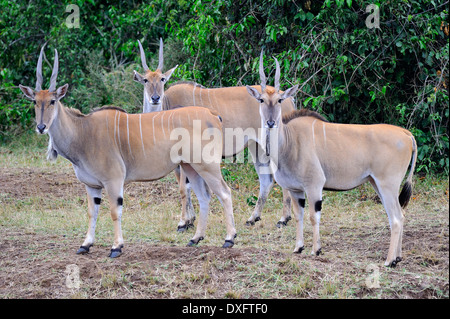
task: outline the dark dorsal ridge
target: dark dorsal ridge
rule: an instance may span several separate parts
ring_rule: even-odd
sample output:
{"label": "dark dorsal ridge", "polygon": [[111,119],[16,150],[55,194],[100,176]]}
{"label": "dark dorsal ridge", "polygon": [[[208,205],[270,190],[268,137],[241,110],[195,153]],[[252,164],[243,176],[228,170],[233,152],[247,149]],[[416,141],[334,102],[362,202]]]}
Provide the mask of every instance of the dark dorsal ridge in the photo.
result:
{"label": "dark dorsal ridge", "polygon": [[179,81],[174,83],[169,87],[169,88],[173,86],[179,85],[182,84],[186,84],[191,85],[196,87],[205,88],[204,86],[196,82],[192,81]]}
{"label": "dark dorsal ridge", "polygon": [[96,108],[89,113],[89,114],[85,114],[80,111],[80,110],[73,108],[66,108],[69,113],[70,114],[74,116],[79,118],[83,118],[90,115],[90,114],[94,113],[105,110],[116,110],[122,112],[127,113],[126,111],[118,107],[112,106],[106,106],[104,107]]}
{"label": "dark dorsal ridge", "polygon": [[119,107],[113,106],[104,106],[102,107],[93,109],[91,113],[93,113],[105,110],[116,110],[121,112],[128,113],[125,110]]}
{"label": "dark dorsal ridge", "polygon": [[322,121],[327,122],[328,122],[325,118],[318,113],[314,111],[302,108],[304,109],[296,110],[295,110],[288,114],[284,116],[283,116],[282,120],[284,124],[286,124],[292,120],[296,118],[303,117],[313,117]]}

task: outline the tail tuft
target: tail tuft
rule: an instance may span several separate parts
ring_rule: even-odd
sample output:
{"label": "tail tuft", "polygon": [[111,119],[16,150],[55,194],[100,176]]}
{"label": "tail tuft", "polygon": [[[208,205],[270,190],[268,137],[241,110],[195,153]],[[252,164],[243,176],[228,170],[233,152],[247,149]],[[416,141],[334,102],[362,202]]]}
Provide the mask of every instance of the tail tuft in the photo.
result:
{"label": "tail tuft", "polygon": [[406,181],[399,196],[399,202],[402,208],[405,208],[408,204],[412,194],[412,184],[410,181]]}

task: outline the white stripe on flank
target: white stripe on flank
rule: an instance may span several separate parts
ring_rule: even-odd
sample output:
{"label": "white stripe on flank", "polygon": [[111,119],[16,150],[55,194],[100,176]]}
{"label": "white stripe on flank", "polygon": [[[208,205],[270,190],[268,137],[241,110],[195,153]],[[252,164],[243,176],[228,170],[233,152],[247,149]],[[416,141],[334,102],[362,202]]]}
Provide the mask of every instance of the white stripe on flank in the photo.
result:
{"label": "white stripe on flank", "polygon": [[336,138],[339,147],[341,148],[342,146],[341,142],[340,131],[339,129],[340,125],[333,125],[334,128],[335,126],[337,133],[337,140]]}
{"label": "white stripe on flank", "polygon": [[114,140],[116,147],[118,147],[116,137],[116,125],[117,111],[118,113],[117,109],[115,113],[114,124]]}
{"label": "white stripe on flank", "polygon": [[323,121],[322,125],[323,123],[323,127],[324,141],[326,145],[326,135],[325,124]]}
{"label": "white stripe on flank", "polygon": [[174,111],[171,115],[172,123],[172,130],[175,129],[174,118],[174,113],[175,115]]}
{"label": "white stripe on flank", "polygon": [[144,155],[144,157],[146,157],[144,145],[143,140],[142,128],[141,121],[141,114],[139,114],[139,122],[140,134],[141,138],[142,148]]}
{"label": "white stripe on flank", "polygon": [[217,111],[218,108],[217,107],[218,104],[216,95],[216,91],[217,89],[214,90],[214,95],[215,103],[214,107]]}
{"label": "white stripe on flank", "polygon": [[109,133],[109,129],[108,116],[105,116],[106,120],[107,135],[109,137],[110,137]]}
{"label": "white stripe on flank", "polygon": [[201,96],[202,89],[200,88],[199,87],[199,92],[200,104],[198,105],[203,106],[203,102]]}
{"label": "white stripe on flank", "polygon": [[164,129],[164,125],[163,121],[165,113],[163,111],[161,119],[161,126],[164,134],[164,138],[166,138],[165,130]]}
{"label": "white stripe on flank", "polygon": [[129,133],[128,115],[126,112],[127,120],[127,135],[128,141],[129,151],[132,158],[134,159],[134,156],[133,156],[130,144]]}
{"label": "white stripe on flank", "polygon": [[171,132],[170,127],[170,123],[171,117],[173,114],[174,113],[170,113],[167,120],[168,121],[167,124],[168,132],[170,136],[170,130]]}
{"label": "white stripe on flank", "polygon": [[315,147],[315,140],[314,129],[314,125],[317,120],[318,119],[315,119],[312,124],[312,135],[314,147]]}
{"label": "white stripe on flank", "polygon": [[212,106],[212,103],[210,97],[210,89],[207,89],[209,102],[209,106]]}
{"label": "white stripe on flank", "polygon": [[155,118],[161,113],[157,112],[159,113],[154,114],[152,120],[153,137],[154,146],[155,145],[156,145],[155,129],[155,124],[154,122]]}
{"label": "white stripe on flank", "polygon": [[120,119],[121,111],[118,111],[118,115],[117,128],[118,142],[119,146],[119,150],[122,157],[123,157],[121,146],[120,131]]}

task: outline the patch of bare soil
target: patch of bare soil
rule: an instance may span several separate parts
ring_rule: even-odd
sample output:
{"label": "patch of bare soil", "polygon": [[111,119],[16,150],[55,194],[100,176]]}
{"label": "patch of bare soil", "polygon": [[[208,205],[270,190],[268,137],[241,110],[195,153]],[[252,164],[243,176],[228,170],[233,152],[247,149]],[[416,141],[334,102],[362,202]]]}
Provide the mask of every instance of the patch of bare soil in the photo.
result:
{"label": "patch of bare soil", "polygon": [[[0,298],[60,298],[83,297],[83,292],[92,298],[98,297],[145,298],[181,297],[196,297],[189,284],[198,285],[215,280],[214,286],[226,285],[233,276],[237,266],[264,261],[264,255],[255,259],[258,249],[225,249],[210,246],[194,247],[160,247],[144,243],[131,243],[124,248],[125,252],[119,258],[111,259],[107,257],[108,247],[93,246],[88,255],[76,255],[75,251],[79,248],[74,244],[80,240],[58,236],[44,236],[31,232],[19,232],[2,229],[3,238],[0,242]],[[81,290],[75,288],[74,265],[79,274]],[[179,291],[187,283],[185,292]],[[179,276],[182,270],[188,275]],[[218,268],[210,265],[226,265]],[[276,256],[280,253],[272,252]],[[211,269],[216,270],[214,275]]]}
{"label": "patch of bare soil", "polygon": [[[122,256],[115,259],[108,259],[109,247],[100,245],[92,247],[88,255],[75,255],[82,238],[71,235],[53,235],[0,225],[0,298],[248,298],[320,298],[325,296],[359,298],[448,298],[449,240],[448,222],[432,220],[421,221],[422,216],[416,216],[416,220],[409,215],[403,238],[404,259],[399,270],[382,268],[381,263],[388,249],[389,227],[366,226],[350,229],[343,227],[335,229],[323,246],[324,256],[310,256],[306,251],[300,255],[268,249],[255,239],[254,247],[237,244],[231,249],[200,245],[194,248],[150,243],[141,241],[127,242]],[[4,198],[85,196],[85,189],[73,174],[39,171],[31,169],[0,170],[0,192]],[[153,183],[137,183],[125,192],[132,198],[151,197],[152,201],[161,201],[171,197],[178,202],[179,198],[176,183],[161,180]],[[368,288],[364,280],[370,275],[365,266],[372,263],[379,267],[381,288]],[[271,239],[278,240],[282,233],[275,226]]]}
{"label": "patch of bare soil", "polygon": [[[0,169],[0,194],[6,195],[6,197],[20,199],[29,197],[60,198],[67,197],[68,193],[72,197],[86,198],[86,191],[84,185],[76,178],[75,173],[71,174],[47,171],[31,168],[12,170]],[[140,182],[132,183],[132,187],[126,184],[124,193],[131,198],[144,197],[150,196],[154,205],[164,200],[172,198],[179,201],[179,193],[176,185],[165,180],[158,180],[150,183]]]}
{"label": "patch of bare soil", "polygon": [[[2,228],[2,238],[0,242],[0,298],[195,298],[256,298],[267,297],[267,286],[276,291],[279,284],[280,291],[273,298],[307,298],[319,295],[327,284],[327,280],[333,280],[330,285],[339,285],[336,280],[348,281],[348,278],[362,276],[343,289],[354,289],[353,298],[435,298],[449,293],[448,281],[441,277],[417,275],[421,270],[426,273],[439,272],[448,267],[448,263],[434,255],[427,260],[417,260],[411,255],[402,262],[408,272],[379,267],[382,280],[389,278],[386,289],[368,288],[363,281],[370,275],[365,268],[367,263],[360,266],[355,261],[337,258],[338,252],[331,247],[322,256],[296,255],[252,247],[225,249],[211,246],[185,247],[162,246],[141,242],[127,243],[121,256],[115,259],[108,258],[109,246],[94,246],[88,255],[76,255],[77,245],[82,239],[62,236],[47,236],[35,233]],[[367,247],[353,243],[356,255],[363,256]],[[283,291],[283,284],[300,281],[300,288],[293,288]],[[443,254],[448,253],[448,247],[435,247]],[[236,282],[242,282],[242,292],[236,292]],[[81,281],[77,288],[74,275]]]}
{"label": "patch of bare soil", "polygon": [[50,196],[59,197],[66,196],[67,192],[71,192],[74,196],[82,196],[86,194],[83,186],[77,179],[74,174],[70,175],[59,173],[45,172],[31,168],[27,169],[15,170],[0,170],[0,193],[7,194],[13,198],[20,198],[40,196]]}

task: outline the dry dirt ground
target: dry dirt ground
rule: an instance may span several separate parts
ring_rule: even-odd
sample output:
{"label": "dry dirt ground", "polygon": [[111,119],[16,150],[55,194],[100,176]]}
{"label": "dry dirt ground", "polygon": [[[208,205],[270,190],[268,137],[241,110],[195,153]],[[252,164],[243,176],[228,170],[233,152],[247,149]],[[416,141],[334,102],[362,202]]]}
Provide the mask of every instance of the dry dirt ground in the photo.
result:
{"label": "dry dirt ground", "polygon": [[[116,259],[107,258],[109,244],[100,244],[93,247],[88,255],[75,255],[88,225],[85,221],[82,229],[70,234],[42,230],[3,221],[0,208],[0,298],[231,298],[449,298],[448,272],[449,266],[449,254],[448,219],[443,221],[432,221],[428,224],[410,222],[404,233],[403,247],[406,258],[396,269],[388,269],[382,266],[383,256],[387,253],[389,231],[388,227],[349,227],[346,235],[344,226],[339,231],[331,229],[324,244],[325,255],[317,257],[307,254],[295,255],[285,249],[278,250],[276,245],[269,246],[253,241],[253,229],[243,231],[244,240],[231,249],[222,249],[217,245],[204,244],[194,248],[184,247],[183,243],[159,242],[138,239],[128,240],[124,254]],[[41,198],[43,210],[50,204],[46,201],[79,198],[79,205],[84,209],[85,190],[71,172],[18,168],[2,169],[0,171],[0,205],[4,208],[15,204],[14,199]],[[155,203],[167,200],[178,201],[178,192],[174,182],[156,181],[150,189],[138,183],[127,189],[129,202],[144,194]],[[282,239],[284,235],[274,230],[271,240]],[[379,286],[372,279],[371,275],[379,275]],[[355,259],[345,254],[350,249]],[[373,256],[373,251],[380,251],[380,256]],[[294,245],[292,236],[289,248]],[[292,222],[287,227],[295,228]],[[79,286],[74,276],[80,279]],[[238,224],[238,230],[245,227]],[[367,267],[372,263],[374,268]]]}

